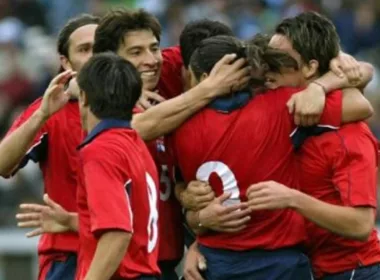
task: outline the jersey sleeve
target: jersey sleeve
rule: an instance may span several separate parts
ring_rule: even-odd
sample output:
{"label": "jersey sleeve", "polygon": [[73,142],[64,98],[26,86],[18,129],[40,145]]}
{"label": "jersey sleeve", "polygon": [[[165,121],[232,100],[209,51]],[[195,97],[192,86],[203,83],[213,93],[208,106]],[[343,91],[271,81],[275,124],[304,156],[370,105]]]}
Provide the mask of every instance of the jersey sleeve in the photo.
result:
{"label": "jersey sleeve", "polygon": [[333,184],[340,193],[344,205],[353,207],[364,206],[376,208],[377,206],[377,185],[376,181],[377,169],[377,151],[374,147],[374,145],[369,137],[363,133],[360,132],[341,139],[341,150],[335,153],[334,159],[332,163],[333,175]]}
{"label": "jersey sleeve", "polygon": [[343,96],[341,90],[331,92],[326,98],[326,101],[324,110],[321,117],[319,124],[311,127],[296,127],[291,135],[292,143],[296,149],[300,148],[306,139],[311,136],[317,136],[329,131],[336,130],[338,129],[341,123],[342,115],[342,100]]}
{"label": "jersey sleeve", "polygon": [[[22,168],[27,164],[29,160],[36,162],[41,162],[46,159],[48,147],[48,132],[50,124],[48,120],[43,127],[39,130],[23,159],[22,159],[14,173],[18,170]],[[40,103],[38,100],[31,105],[15,120],[5,136],[5,138],[7,137],[24,124],[33,114],[39,107]]]}
{"label": "jersey sleeve", "polygon": [[183,62],[179,46],[172,47],[166,48],[162,50],[163,61],[160,78],[158,85],[158,88],[160,95],[167,99],[170,99],[179,95],[183,92],[182,73]]}
{"label": "jersey sleeve", "polygon": [[114,166],[106,160],[95,159],[85,163],[84,166],[85,186],[87,194],[87,200],[90,214],[91,226],[91,231],[96,235],[108,230],[116,229],[128,232],[133,232],[133,221],[131,207],[129,199],[128,189],[133,182],[130,180],[123,182]]}

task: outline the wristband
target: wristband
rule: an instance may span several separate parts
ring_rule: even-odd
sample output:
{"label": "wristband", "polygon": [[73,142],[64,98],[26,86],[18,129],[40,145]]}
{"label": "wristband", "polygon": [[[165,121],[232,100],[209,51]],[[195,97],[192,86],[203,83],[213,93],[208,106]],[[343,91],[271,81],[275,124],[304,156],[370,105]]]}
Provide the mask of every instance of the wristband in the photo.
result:
{"label": "wristband", "polygon": [[327,91],[324,85],[319,82],[315,81],[311,82],[321,87],[325,94],[327,93]]}

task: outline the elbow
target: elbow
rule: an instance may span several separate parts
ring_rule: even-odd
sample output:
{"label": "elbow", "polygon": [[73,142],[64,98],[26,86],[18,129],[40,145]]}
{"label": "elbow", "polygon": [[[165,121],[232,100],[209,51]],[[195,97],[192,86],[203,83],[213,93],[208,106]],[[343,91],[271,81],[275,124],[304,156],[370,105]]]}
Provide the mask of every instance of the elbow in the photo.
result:
{"label": "elbow", "polygon": [[360,84],[361,84],[360,87],[364,88],[372,79],[374,75],[375,70],[374,69],[373,65],[369,63],[365,62],[360,62],[361,66],[361,71],[363,74],[363,78]]}
{"label": "elbow", "polygon": [[364,242],[368,241],[369,238],[373,230],[374,226],[374,222],[373,220],[371,221],[361,220],[363,221],[358,222],[355,229],[352,232],[352,238],[359,241]]}

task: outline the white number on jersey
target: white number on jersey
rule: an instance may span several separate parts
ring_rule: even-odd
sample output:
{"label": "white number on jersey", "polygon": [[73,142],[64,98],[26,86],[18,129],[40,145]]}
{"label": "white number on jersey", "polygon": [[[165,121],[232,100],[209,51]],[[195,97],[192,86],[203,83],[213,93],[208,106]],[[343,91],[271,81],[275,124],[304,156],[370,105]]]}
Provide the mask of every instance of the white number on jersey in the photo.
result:
{"label": "white number on jersey", "polygon": [[226,205],[231,205],[240,203],[240,193],[235,176],[231,170],[227,165],[222,162],[218,161],[210,161],[201,165],[198,169],[196,175],[197,180],[208,182],[209,178],[212,173],[216,173],[220,178],[222,182],[223,186],[223,193],[231,193],[231,197],[223,203]]}
{"label": "white number on jersey", "polygon": [[151,253],[153,251],[157,244],[158,236],[158,221],[157,200],[157,193],[156,186],[153,179],[152,178],[147,172],[146,174],[146,178],[148,186],[148,191],[149,205],[150,211],[147,230],[148,230],[148,253]]}

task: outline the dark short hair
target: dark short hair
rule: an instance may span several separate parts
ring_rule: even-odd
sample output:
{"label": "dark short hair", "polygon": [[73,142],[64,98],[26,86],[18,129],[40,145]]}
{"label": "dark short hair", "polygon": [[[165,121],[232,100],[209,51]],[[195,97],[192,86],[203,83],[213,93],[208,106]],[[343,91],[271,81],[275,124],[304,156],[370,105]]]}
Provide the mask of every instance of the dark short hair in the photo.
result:
{"label": "dark short hair", "polygon": [[95,41],[93,49],[94,53],[106,52],[107,51],[115,52],[119,49],[120,45],[124,43],[124,38],[127,33],[132,31],[149,30],[153,33],[157,40],[160,41],[161,31],[160,23],[156,17],[142,9],[136,10],[131,10],[119,9],[108,12],[102,19],[95,33]]}
{"label": "dark short hair", "polygon": [[334,25],[328,18],[315,12],[305,12],[293,18],[289,18],[284,20],[276,27],[275,32],[285,36],[289,39],[293,47],[300,55],[305,64],[314,59],[319,62],[319,73],[322,75],[329,71],[329,64],[331,60],[339,54],[340,48],[340,40]]}
{"label": "dark short hair", "polygon": [[83,26],[91,24],[98,24],[99,22],[99,18],[91,15],[89,14],[83,14],[79,16],[68,21],[67,23],[58,34],[57,49],[58,53],[68,58],[69,58],[69,41],[70,37],[74,31]]}
{"label": "dark short hair", "polygon": [[216,63],[227,54],[236,54],[236,59],[245,58],[254,70],[266,70],[269,68],[273,68],[277,71],[282,67],[296,67],[297,64],[295,60],[285,53],[268,47],[266,37],[261,36],[255,38],[248,42],[244,42],[232,36],[215,36],[210,38],[203,40],[193,54],[190,61],[190,66],[196,78],[199,79],[203,73],[209,74]]}
{"label": "dark short hair", "polygon": [[142,88],[142,81],[138,72],[132,64],[114,53],[109,52],[93,55],[83,67],[77,78],[80,89],[85,92],[91,112],[99,119],[112,118],[127,120],[131,120],[132,116],[132,111],[141,94]]}
{"label": "dark short hair", "polygon": [[181,54],[184,64],[185,68],[188,68],[192,54],[198,47],[202,40],[206,39],[211,37],[220,35],[233,36],[233,32],[232,29],[223,23],[218,21],[214,21],[206,19],[201,19],[203,20],[194,21],[187,24],[183,30],[180,35],[180,46]]}

